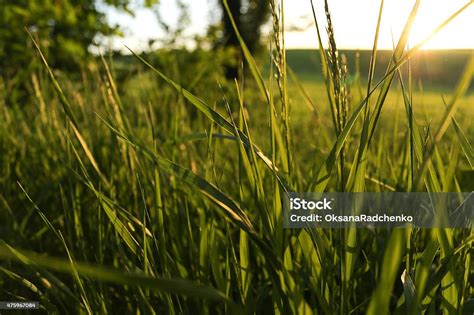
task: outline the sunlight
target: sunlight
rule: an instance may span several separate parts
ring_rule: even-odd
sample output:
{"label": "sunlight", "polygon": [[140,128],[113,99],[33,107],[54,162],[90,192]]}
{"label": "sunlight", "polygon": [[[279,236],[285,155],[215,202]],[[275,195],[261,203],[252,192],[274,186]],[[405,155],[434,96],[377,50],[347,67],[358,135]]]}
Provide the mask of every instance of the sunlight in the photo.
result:
{"label": "sunlight", "polygon": [[[459,9],[466,2],[462,1],[442,1],[436,0],[434,1],[422,1],[418,14],[412,28],[409,41],[411,47],[427,38],[439,25]],[[474,30],[473,19],[474,21],[474,7],[471,6],[451,22],[422,47],[422,49],[447,49],[470,48],[474,48],[474,36],[471,35]],[[402,29],[410,10],[407,7],[397,6],[404,11],[389,16],[391,27],[401,32]],[[405,16],[401,20],[400,16]]]}
{"label": "sunlight", "polygon": [[[354,1],[340,0],[334,0],[329,2],[338,47],[342,49],[371,49],[373,43],[375,26],[377,22],[379,1],[367,0]],[[442,23],[469,1],[465,0],[454,0],[450,1],[440,0],[422,0],[412,29],[409,44],[413,46],[423,40]],[[422,49],[474,49],[474,5],[471,5],[459,15],[422,47]],[[415,2],[414,0],[385,0],[378,45],[379,49],[393,49],[393,41],[398,39],[409,14]],[[311,9],[309,2],[305,0],[296,0],[294,4],[287,4],[288,9],[286,13],[287,28],[290,29],[292,25],[300,25],[312,20]],[[317,44],[314,26],[300,32],[286,32],[285,37],[288,48],[316,48]],[[325,30],[324,1],[315,1],[317,19]],[[323,31],[323,44],[328,42]]]}
{"label": "sunlight", "polygon": [[[431,1],[422,1],[412,28],[410,34],[409,45],[413,46],[424,40],[442,23],[465,4],[465,1],[451,1],[433,0]],[[430,39],[421,49],[449,49],[470,48],[474,48],[474,36],[471,35],[474,28],[474,9],[472,5],[464,11],[444,28]],[[412,5],[414,2],[412,1],[404,5],[390,1],[384,13],[387,17],[389,26],[396,39],[402,30],[409,14],[411,8],[408,4]]]}

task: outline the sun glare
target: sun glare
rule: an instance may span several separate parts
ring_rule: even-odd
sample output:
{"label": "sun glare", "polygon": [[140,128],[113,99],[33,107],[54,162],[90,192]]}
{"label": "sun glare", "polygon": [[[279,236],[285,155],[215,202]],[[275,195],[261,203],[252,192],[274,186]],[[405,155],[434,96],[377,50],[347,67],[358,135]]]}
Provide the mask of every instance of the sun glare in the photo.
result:
{"label": "sun glare", "polygon": [[[461,13],[442,29],[431,38],[421,49],[447,49],[474,48],[474,35],[472,35],[474,31],[474,7],[472,6]],[[414,23],[410,32],[409,45],[413,46],[424,40],[434,32],[437,27],[463,6],[463,1],[443,1],[436,0],[432,1],[422,1]],[[403,11],[390,16],[390,12],[384,12],[391,20],[391,28],[401,31],[411,9],[400,7]],[[401,15],[405,18],[400,19]]]}
{"label": "sun glare", "polygon": [[[332,0],[329,4],[338,47],[342,49],[368,49],[372,48],[380,1],[374,0],[361,0],[357,1],[339,0]],[[466,4],[470,0],[422,0],[417,15],[410,33],[409,45],[413,46],[426,38],[442,23]],[[421,49],[474,49],[474,4],[471,4],[425,44]],[[391,49],[401,33],[414,4],[416,0],[385,0],[378,45],[379,49]],[[288,47],[295,48],[317,48],[317,43],[314,25],[302,32],[287,32],[285,37]],[[304,15],[308,20],[312,20],[311,7],[306,0],[296,0],[296,3],[285,6],[287,17],[288,29],[294,24],[299,25]],[[323,27],[325,20],[323,1],[315,1],[316,13],[319,22]],[[322,43],[327,43],[327,37],[324,37]]]}

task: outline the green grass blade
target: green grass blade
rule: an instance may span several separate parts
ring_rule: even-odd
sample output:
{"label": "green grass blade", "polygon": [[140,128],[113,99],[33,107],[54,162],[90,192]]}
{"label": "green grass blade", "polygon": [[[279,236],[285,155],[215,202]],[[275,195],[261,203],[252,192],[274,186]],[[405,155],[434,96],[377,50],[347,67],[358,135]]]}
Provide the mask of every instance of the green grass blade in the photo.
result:
{"label": "green grass blade", "polygon": [[[124,285],[139,286],[143,288],[148,288],[173,294],[220,301],[228,303],[233,303],[225,294],[211,287],[198,284],[189,280],[179,279],[171,279],[148,276],[142,273],[131,272],[77,262],[74,262],[74,268],[77,272],[79,276],[101,281],[109,282]],[[1,241],[0,246],[0,258],[4,260],[11,260],[20,263],[33,266],[38,266],[59,272],[71,274],[74,272],[70,262],[60,259],[38,254],[34,252],[15,248]]]}
{"label": "green grass blade", "polygon": [[453,95],[444,113],[439,126],[433,138],[433,141],[429,147],[425,156],[422,164],[420,167],[419,175],[416,187],[419,189],[421,188],[423,178],[426,171],[429,165],[436,146],[440,141],[448,128],[454,114],[461,98],[466,92],[473,78],[474,74],[474,53],[472,53],[468,63],[465,68],[463,73],[460,78]]}
{"label": "green grass blade", "polygon": [[459,125],[454,117],[452,117],[452,124],[455,130],[462,149],[466,157],[471,168],[474,168],[474,150],[466,136]]}
{"label": "green grass blade", "polygon": [[385,248],[385,252],[378,279],[378,285],[373,294],[366,314],[368,315],[389,314],[390,299],[395,281],[398,277],[397,276],[399,268],[405,248],[406,230],[404,229],[393,229],[390,238]]}
{"label": "green grass blade", "polygon": [[[250,149],[253,149],[256,154],[267,166],[270,170],[279,173],[277,168],[271,160],[255,145],[251,145],[245,133],[238,129],[238,135],[234,134],[235,130],[234,126],[220,114],[214,110],[202,100],[169,78],[136,53],[130,50],[139,60],[149,67],[152,71],[156,73],[164,80],[179,92],[193,105],[207,117],[228,132],[243,140],[246,147]],[[286,189],[287,185],[282,176],[277,176],[280,184]]]}
{"label": "green grass blade", "polygon": [[260,92],[268,103],[270,102],[270,97],[267,89],[266,89],[264,81],[259,69],[253,57],[243,39],[236,25],[234,18],[230,9],[229,8],[227,0],[222,0],[227,14],[231,22],[232,26],[240,44],[245,58],[248,64],[253,77],[255,79]]}
{"label": "green grass blade", "polygon": [[223,214],[232,222],[236,224],[251,234],[256,234],[252,224],[247,216],[241,208],[230,198],[220,191],[217,187],[198,176],[191,171],[178,165],[175,163],[159,156],[145,147],[139,144],[139,142],[121,132],[108,123],[104,119],[104,122],[110,130],[116,134],[121,139],[143,153],[149,159],[155,162],[163,169],[176,175],[185,182],[196,188],[205,196],[218,206],[218,209],[223,210]]}
{"label": "green grass blade", "polygon": [[81,145],[87,157],[96,171],[104,182],[108,184],[108,182],[106,178],[101,171],[90,149],[81,133],[80,133],[77,120],[70,104],[61,87],[54,74],[41,50],[40,46],[35,40],[31,33],[27,30],[28,33],[33,43],[36,48],[52,82],[55,90],[60,100],[60,102],[65,113],[71,123],[72,127],[74,133]]}

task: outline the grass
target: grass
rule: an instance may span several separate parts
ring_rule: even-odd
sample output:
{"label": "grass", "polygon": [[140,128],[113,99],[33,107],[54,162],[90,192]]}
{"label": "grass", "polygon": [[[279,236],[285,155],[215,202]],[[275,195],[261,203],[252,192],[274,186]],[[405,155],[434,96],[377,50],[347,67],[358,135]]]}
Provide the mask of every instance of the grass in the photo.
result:
{"label": "grass", "polygon": [[377,36],[366,73],[351,69],[352,58],[346,63],[337,52],[336,39],[332,37],[329,51],[319,50],[322,78],[309,81],[301,71],[293,71],[281,37],[283,14],[273,2],[274,49],[265,72],[241,42],[249,73],[231,83],[202,76],[198,83],[183,75],[191,68],[191,73],[202,73],[206,70],[172,58],[168,68],[158,68],[144,55],[137,55],[132,75],[120,83],[114,60],[101,59],[84,67],[79,81],[49,67],[42,55],[43,71],[31,75],[30,98],[24,103],[10,104],[0,95],[0,166],[0,218],[4,223],[0,228],[0,300],[38,300],[45,313],[198,313],[407,314],[465,314],[473,311],[472,263],[472,229],[283,229],[282,199],[287,191],[470,191],[463,178],[472,174],[472,107],[474,97],[468,88],[474,72],[472,55],[456,75],[457,84],[448,92],[437,87],[414,84],[411,74],[417,47],[405,50],[411,19],[386,64],[378,64]]}

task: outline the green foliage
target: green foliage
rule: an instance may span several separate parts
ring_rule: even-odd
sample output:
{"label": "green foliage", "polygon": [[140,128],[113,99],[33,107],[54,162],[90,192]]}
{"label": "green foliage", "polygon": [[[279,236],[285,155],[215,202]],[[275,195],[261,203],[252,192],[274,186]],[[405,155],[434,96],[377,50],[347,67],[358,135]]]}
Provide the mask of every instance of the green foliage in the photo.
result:
{"label": "green foliage", "polygon": [[[27,32],[28,29],[37,39],[41,39],[44,53],[52,66],[57,69],[77,71],[84,64],[90,55],[89,50],[97,36],[107,36],[113,34],[118,34],[118,28],[107,24],[104,13],[99,10],[95,0],[62,0],[56,1],[50,0],[40,1],[18,0],[20,1],[1,0],[0,5],[0,79],[4,85],[7,98],[13,101],[24,95],[25,83],[29,81],[29,77],[33,70],[39,66],[37,62],[32,44]],[[128,10],[127,5],[129,1],[119,0],[105,2],[124,10]]]}
{"label": "green foliage", "polygon": [[89,46],[93,41],[94,37],[99,34],[110,35],[115,29],[106,24],[104,14],[98,11],[95,1],[73,1],[69,0],[53,1],[7,1],[3,0],[0,10],[2,29],[0,33],[0,57],[8,68],[3,70],[8,74],[30,63],[33,58],[34,51],[25,29],[29,30],[42,40],[45,53],[50,63],[56,67],[68,67],[77,66],[84,61]]}

